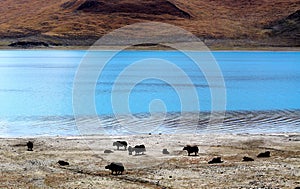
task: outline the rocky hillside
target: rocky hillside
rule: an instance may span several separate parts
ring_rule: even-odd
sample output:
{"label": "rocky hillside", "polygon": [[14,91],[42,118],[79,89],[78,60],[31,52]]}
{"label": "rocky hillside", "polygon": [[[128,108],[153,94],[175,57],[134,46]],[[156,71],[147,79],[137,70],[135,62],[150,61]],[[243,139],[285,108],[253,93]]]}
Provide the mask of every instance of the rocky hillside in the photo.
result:
{"label": "rocky hillside", "polygon": [[86,46],[90,45],[97,39],[103,35],[120,27],[130,24],[146,21],[156,21],[168,23],[181,27],[191,32],[204,40],[208,45],[216,47],[234,47],[238,46],[245,47],[278,46],[300,46],[299,41],[299,20],[300,0],[294,0],[206,0],[116,0],[112,1],[104,0],[53,0],[49,1],[45,0],[2,0],[0,10],[0,45],[16,44],[23,44],[18,42],[41,42],[51,45],[82,45]]}
{"label": "rocky hillside", "polygon": [[300,44],[300,10],[299,10],[295,12],[283,19],[278,20],[273,23],[271,23],[269,27],[265,28],[268,29],[269,29],[271,37],[276,38],[279,40],[288,41],[294,41],[294,44],[299,46]]}

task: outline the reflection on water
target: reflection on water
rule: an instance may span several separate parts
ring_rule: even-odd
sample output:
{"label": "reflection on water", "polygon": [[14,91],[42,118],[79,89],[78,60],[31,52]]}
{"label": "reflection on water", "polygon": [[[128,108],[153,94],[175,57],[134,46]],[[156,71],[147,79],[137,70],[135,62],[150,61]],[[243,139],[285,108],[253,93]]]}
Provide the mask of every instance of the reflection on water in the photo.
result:
{"label": "reflection on water", "polygon": [[[131,92],[129,104],[131,112],[137,116],[144,117],[149,110],[149,103],[155,99],[161,99],[165,103],[168,114],[162,125],[153,132],[172,133],[187,128],[191,125],[196,127],[199,133],[208,132],[299,132],[300,86],[300,52],[213,52],[223,73],[227,92],[227,111],[223,126],[212,128],[207,126],[208,116],[211,106],[210,87],[220,87],[216,85],[208,86],[204,76],[191,61],[177,52],[169,51],[124,51],[112,60],[100,76],[95,89],[97,112],[102,123],[98,130],[90,130],[91,134],[102,133],[107,134],[133,134],[130,124],[141,128],[148,127],[142,120],[131,120],[125,114],[123,118],[129,126],[127,130],[118,125],[118,120],[114,119],[111,103],[111,92],[114,82],[121,71],[133,62],[141,59],[150,58],[166,59],[180,67],[192,80],[195,86],[185,85],[179,82],[171,86],[162,81],[151,79],[143,81],[135,86]],[[72,96],[73,80],[78,66],[86,51],[34,51],[0,51],[0,136],[56,135],[75,135],[80,134],[76,127],[72,107]],[[173,87],[179,87],[183,88],[196,87],[199,98],[200,110],[191,110],[192,113],[185,113],[179,120],[181,107],[180,100]],[[92,118],[87,115],[81,117],[79,122],[87,128],[95,128],[96,118]],[[133,78],[144,72],[159,72],[159,67],[152,70],[141,70],[129,74],[125,77]],[[122,85],[116,92],[123,93],[132,84],[128,81],[122,81]],[[175,78],[180,81],[173,73],[166,73],[169,78]],[[101,56],[103,52],[99,54],[95,52],[97,56]],[[155,124],[155,119],[154,121],[146,124]]]}

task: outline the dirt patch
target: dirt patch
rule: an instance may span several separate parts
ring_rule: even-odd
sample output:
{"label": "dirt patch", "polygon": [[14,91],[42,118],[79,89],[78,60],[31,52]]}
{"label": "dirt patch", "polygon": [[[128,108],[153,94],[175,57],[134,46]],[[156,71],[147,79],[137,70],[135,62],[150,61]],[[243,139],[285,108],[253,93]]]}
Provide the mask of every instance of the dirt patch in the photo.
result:
{"label": "dirt patch", "polygon": [[[132,1],[127,0],[111,1],[91,0],[87,0],[82,3],[76,9],[76,11],[90,12],[95,13],[103,13],[107,14],[114,13],[125,13],[132,14],[132,16],[137,16],[137,14],[162,15],[167,14],[178,17],[183,18],[190,19],[191,15],[183,10],[179,8],[174,4],[169,1],[165,0],[156,0],[144,1],[140,0]],[[69,4],[75,4],[74,2],[70,2]]]}

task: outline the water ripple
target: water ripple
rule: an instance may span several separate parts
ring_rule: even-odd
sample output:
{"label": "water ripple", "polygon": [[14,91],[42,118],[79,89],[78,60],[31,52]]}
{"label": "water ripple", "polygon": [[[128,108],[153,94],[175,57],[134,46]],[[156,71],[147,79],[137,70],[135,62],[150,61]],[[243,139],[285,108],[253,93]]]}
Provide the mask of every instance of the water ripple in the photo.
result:
{"label": "water ripple", "polygon": [[[121,116],[117,118],[113,116],[104,116],[94,117],[84,116],[80,117],[76,120],[71,116],[47,116],[17,117],[13,119],[0,118],[0,125],[1,137],[39,136],[52,136],[61,135],[65,136],[72,135],[93,135],[97,134],[120,135],[124,135],[139,134],[139,132],[134,132],[161,123],[161,119],[163,115],[157,114],[157,118],[146,122],[142,120],[150,117],[150,114],[136,114],[134,117],[126,115]],[[206,112],[196,113],[168,113],[161,125],[153,131],[153,134],[164,133],[162,134],[179,133],[189,133],[194,132],[199,134],[204,133],[255,133],[278,132],[300,132],[300,110],[277,110],[273,111],[227,111],[222,125],[215,126],[209,124],[210,113]],[[121,126],[120,121],[128,124],[128,127],[125,128]],[[215,116],[218,117],[217,113]]]}

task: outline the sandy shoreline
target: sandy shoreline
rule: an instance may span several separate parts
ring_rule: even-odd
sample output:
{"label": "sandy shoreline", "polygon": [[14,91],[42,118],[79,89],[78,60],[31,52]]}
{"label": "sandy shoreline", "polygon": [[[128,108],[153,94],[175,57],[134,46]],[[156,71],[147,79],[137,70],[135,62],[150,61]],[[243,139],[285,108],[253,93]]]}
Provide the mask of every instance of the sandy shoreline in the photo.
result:
{"label": "sandy shoreline", "polygon": [[[207,45],[207,48],[212,51],[285,51],[296,52],[300,51],[300,47],[294,46],[293,47],[287,46],[250,46],[236,45],[238,46],[232,45]],[[81,46],[77,46],[73,45],[67,46],[61,45],[63,46],[53,46],[45,47],[41,46],[23,47],[11,47],[6,44],[6,45],[1,44],[1,38],[0,40],[0,50],[89,50],[91,47],[96,48],[96,46],[91,45]],[[158,45],[155,45],[151,46],[130,46],[130,48],[126,48],[126,50],[142,50],[140,51],[149,50],[156,50],[160,51],[175,50],[177,50],[166,46]],[[103,50],[123,50],[125,46],[101,46],[100,49]],[[199,49],[199,51],[203,50],[206,51],[207,49],[205,48],[203,49]],[[193,47],[191,50],[195,50]],[[187,50],[189,49],[184,49]]]}
{"label": "sandy shoreline", "polygon": [[[133,136],[89,136],[22,138],[0,138],[0,188],[110,188],[240,188],[294,188],[300,185],[300,133],[289,133],[287,134],[214,134],[192,135],[155,135]],[[130,156],[127,151],[118,151],[111,145],[114,140],[125,140],[132,146],[139,144],[144,144],[147,150],[145,155],[135,156]],[[123,175],[116,176],[110,175],[109,171],[104,169],[104,166],[113,161],[123,162],[126,170]],[[198,156],[189,156],[181,149],[187,144],[197,144],[200,150]],[[221,156],[225,163],[209,165],[208,161],[217,156]],[[256,158],[257,154],[268,150],[272,153],[270,158]],[[27,151],[26,143],[29,139],[34,142],[34,152]],[[241,162],[244,155],[254,158],[254,162]],[[59,166],[57,160],[69,161],[70,166]],[[170,154],[162,154],[162,148],[167,148]],[[103,153],[106,148],[115,152],[108,154]]]}

